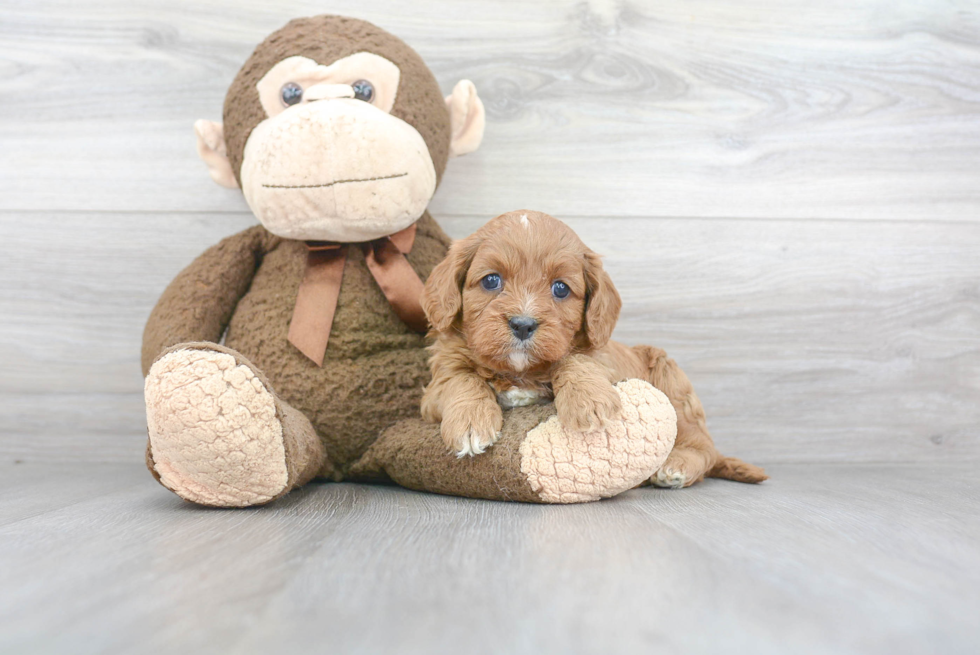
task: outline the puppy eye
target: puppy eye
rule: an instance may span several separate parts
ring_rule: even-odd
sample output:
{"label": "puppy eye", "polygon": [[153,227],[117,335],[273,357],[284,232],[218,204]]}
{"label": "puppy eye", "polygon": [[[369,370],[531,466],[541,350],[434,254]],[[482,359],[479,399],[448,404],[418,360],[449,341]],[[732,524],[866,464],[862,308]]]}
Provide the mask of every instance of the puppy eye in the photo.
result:
{"label": "puppy eye", "polygon": [[372,102],[374,95],[374,87],[368,80],[359,80],[351,84],[355,94],[355,99],[361,100],[368,103]]}
{"label": "puppy eye", "polygon": [[481,286],[488,291],[495,291],[500,289],[502,285],[501,277],[497,274],[487,274],[481,281]]}
{"label": "puppy eye", "polygon": [[301,86],[294,82],[287,82],[281,89],[280,93],[283,104],[287,106],[291,106],[297,104],[302,100],[303,90]]}
{"label": "puppy eye", "polygon": [[570,294],[570,289],[567,284],[561,281],[557,281],[552,284],[552,292],[554,296],[559,299],[565,298]]}

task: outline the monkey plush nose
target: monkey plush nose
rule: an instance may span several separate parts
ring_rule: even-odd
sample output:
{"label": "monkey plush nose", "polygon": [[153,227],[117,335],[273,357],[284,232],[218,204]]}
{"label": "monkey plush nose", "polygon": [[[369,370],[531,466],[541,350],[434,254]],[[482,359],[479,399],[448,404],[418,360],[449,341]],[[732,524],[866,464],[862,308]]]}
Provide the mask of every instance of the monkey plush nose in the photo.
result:
{"label": "monkey plush nose", "polygon": [[529,339],[538,326],[538,322],[532,318],[525,316],[516,316],[508,320],[509,325],[515,335],[522,341]]}
{"label": "monkey plush nose", "polygon": [[348,84],[328,84],[324,83],[315,85],[310,87],[303,92],[303,99],[309,102],[321,100],[345,98],[354,98],[355,94],[352,86]]}

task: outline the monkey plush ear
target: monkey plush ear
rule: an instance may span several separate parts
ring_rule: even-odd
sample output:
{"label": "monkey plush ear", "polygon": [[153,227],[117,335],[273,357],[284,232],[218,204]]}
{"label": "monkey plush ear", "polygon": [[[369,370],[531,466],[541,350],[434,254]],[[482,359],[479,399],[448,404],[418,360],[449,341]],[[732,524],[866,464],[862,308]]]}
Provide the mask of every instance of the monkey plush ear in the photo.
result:
{"label": "monkey plush ear", "polygon": [[195,122],[194,127],[197,138],[197,150],[199,155],[208,167],[212,179],[220,185],[229,188],[238,188],[238,184],[227,155],[222,123],[214,122],[201,119]]}
{"label": "monkey plush ear", "polygon": [[485,126],[485,112],[483,104],[478,96],[474,84],[468,80],[461,80],[455,86],[452,94],[445,99],[450,113],[451,127],[452,134],[449,155],[453,157],[464,155],[475,151],[479,146],[482,140]]}

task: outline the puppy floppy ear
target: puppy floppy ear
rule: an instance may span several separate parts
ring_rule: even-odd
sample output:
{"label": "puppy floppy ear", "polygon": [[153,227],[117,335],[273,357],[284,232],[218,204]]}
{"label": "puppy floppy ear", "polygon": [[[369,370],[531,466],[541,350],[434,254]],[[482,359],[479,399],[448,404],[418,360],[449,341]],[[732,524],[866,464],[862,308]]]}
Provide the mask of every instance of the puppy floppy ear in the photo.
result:
{"label": "puppy floppy ear", "polygon": [[584,272],[586,284],[586,307],[583,328],[589,347],[597,349],[606,345],[618,320],[622,304],[620,296],[609,275],[603,268],[599,255],[591,251],[585,254]]}
{"label": "puppy floppy ear", "polygon": [[451,246],[446,257],[432,271],[425,284],[421,299],[422,308],[434,330],[441,332],[448,330],[460,314],[462,307],[462,290],[469,267],[479,247],[480,241],[475,234],[465,239],[456,241]]}

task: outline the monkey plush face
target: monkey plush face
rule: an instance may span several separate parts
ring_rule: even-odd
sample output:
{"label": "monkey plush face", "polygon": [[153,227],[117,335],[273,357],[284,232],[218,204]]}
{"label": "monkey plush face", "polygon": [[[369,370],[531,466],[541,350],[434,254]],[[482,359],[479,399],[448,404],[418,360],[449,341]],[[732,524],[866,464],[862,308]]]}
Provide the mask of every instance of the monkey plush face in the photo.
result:
{"label": "monkey plush face", "polygon": [[461,81],[445,100],[432,74],[418,55],[399,39],[364,21],[330,15],[292,21],[260,44],[236,77],[226,97],[223,124],[197,121],[198,149],[216,182],[229,187],[240,186],[251,209],[269,232],[290,239],[356,242],[374,239],[406,228],[420,217],[434,194],[448,157],[474,151],[482,138],[485,112],[471,82]]}
{"label": "monkey plush face", "polygon": [[364,241],[395,232],[412,224],[423,213],[437,186],[433,161],[422,135],[409,123],[389,114],[397,96],[400,71],[395,64],[375,54],[362,51],[324,66],[309,58],[297,55],[280,61],[258,81],[257,90],[267,118],[254,128],[246,143],[241,171],[241,182],[248,204],[269,230],[286,238]]}

